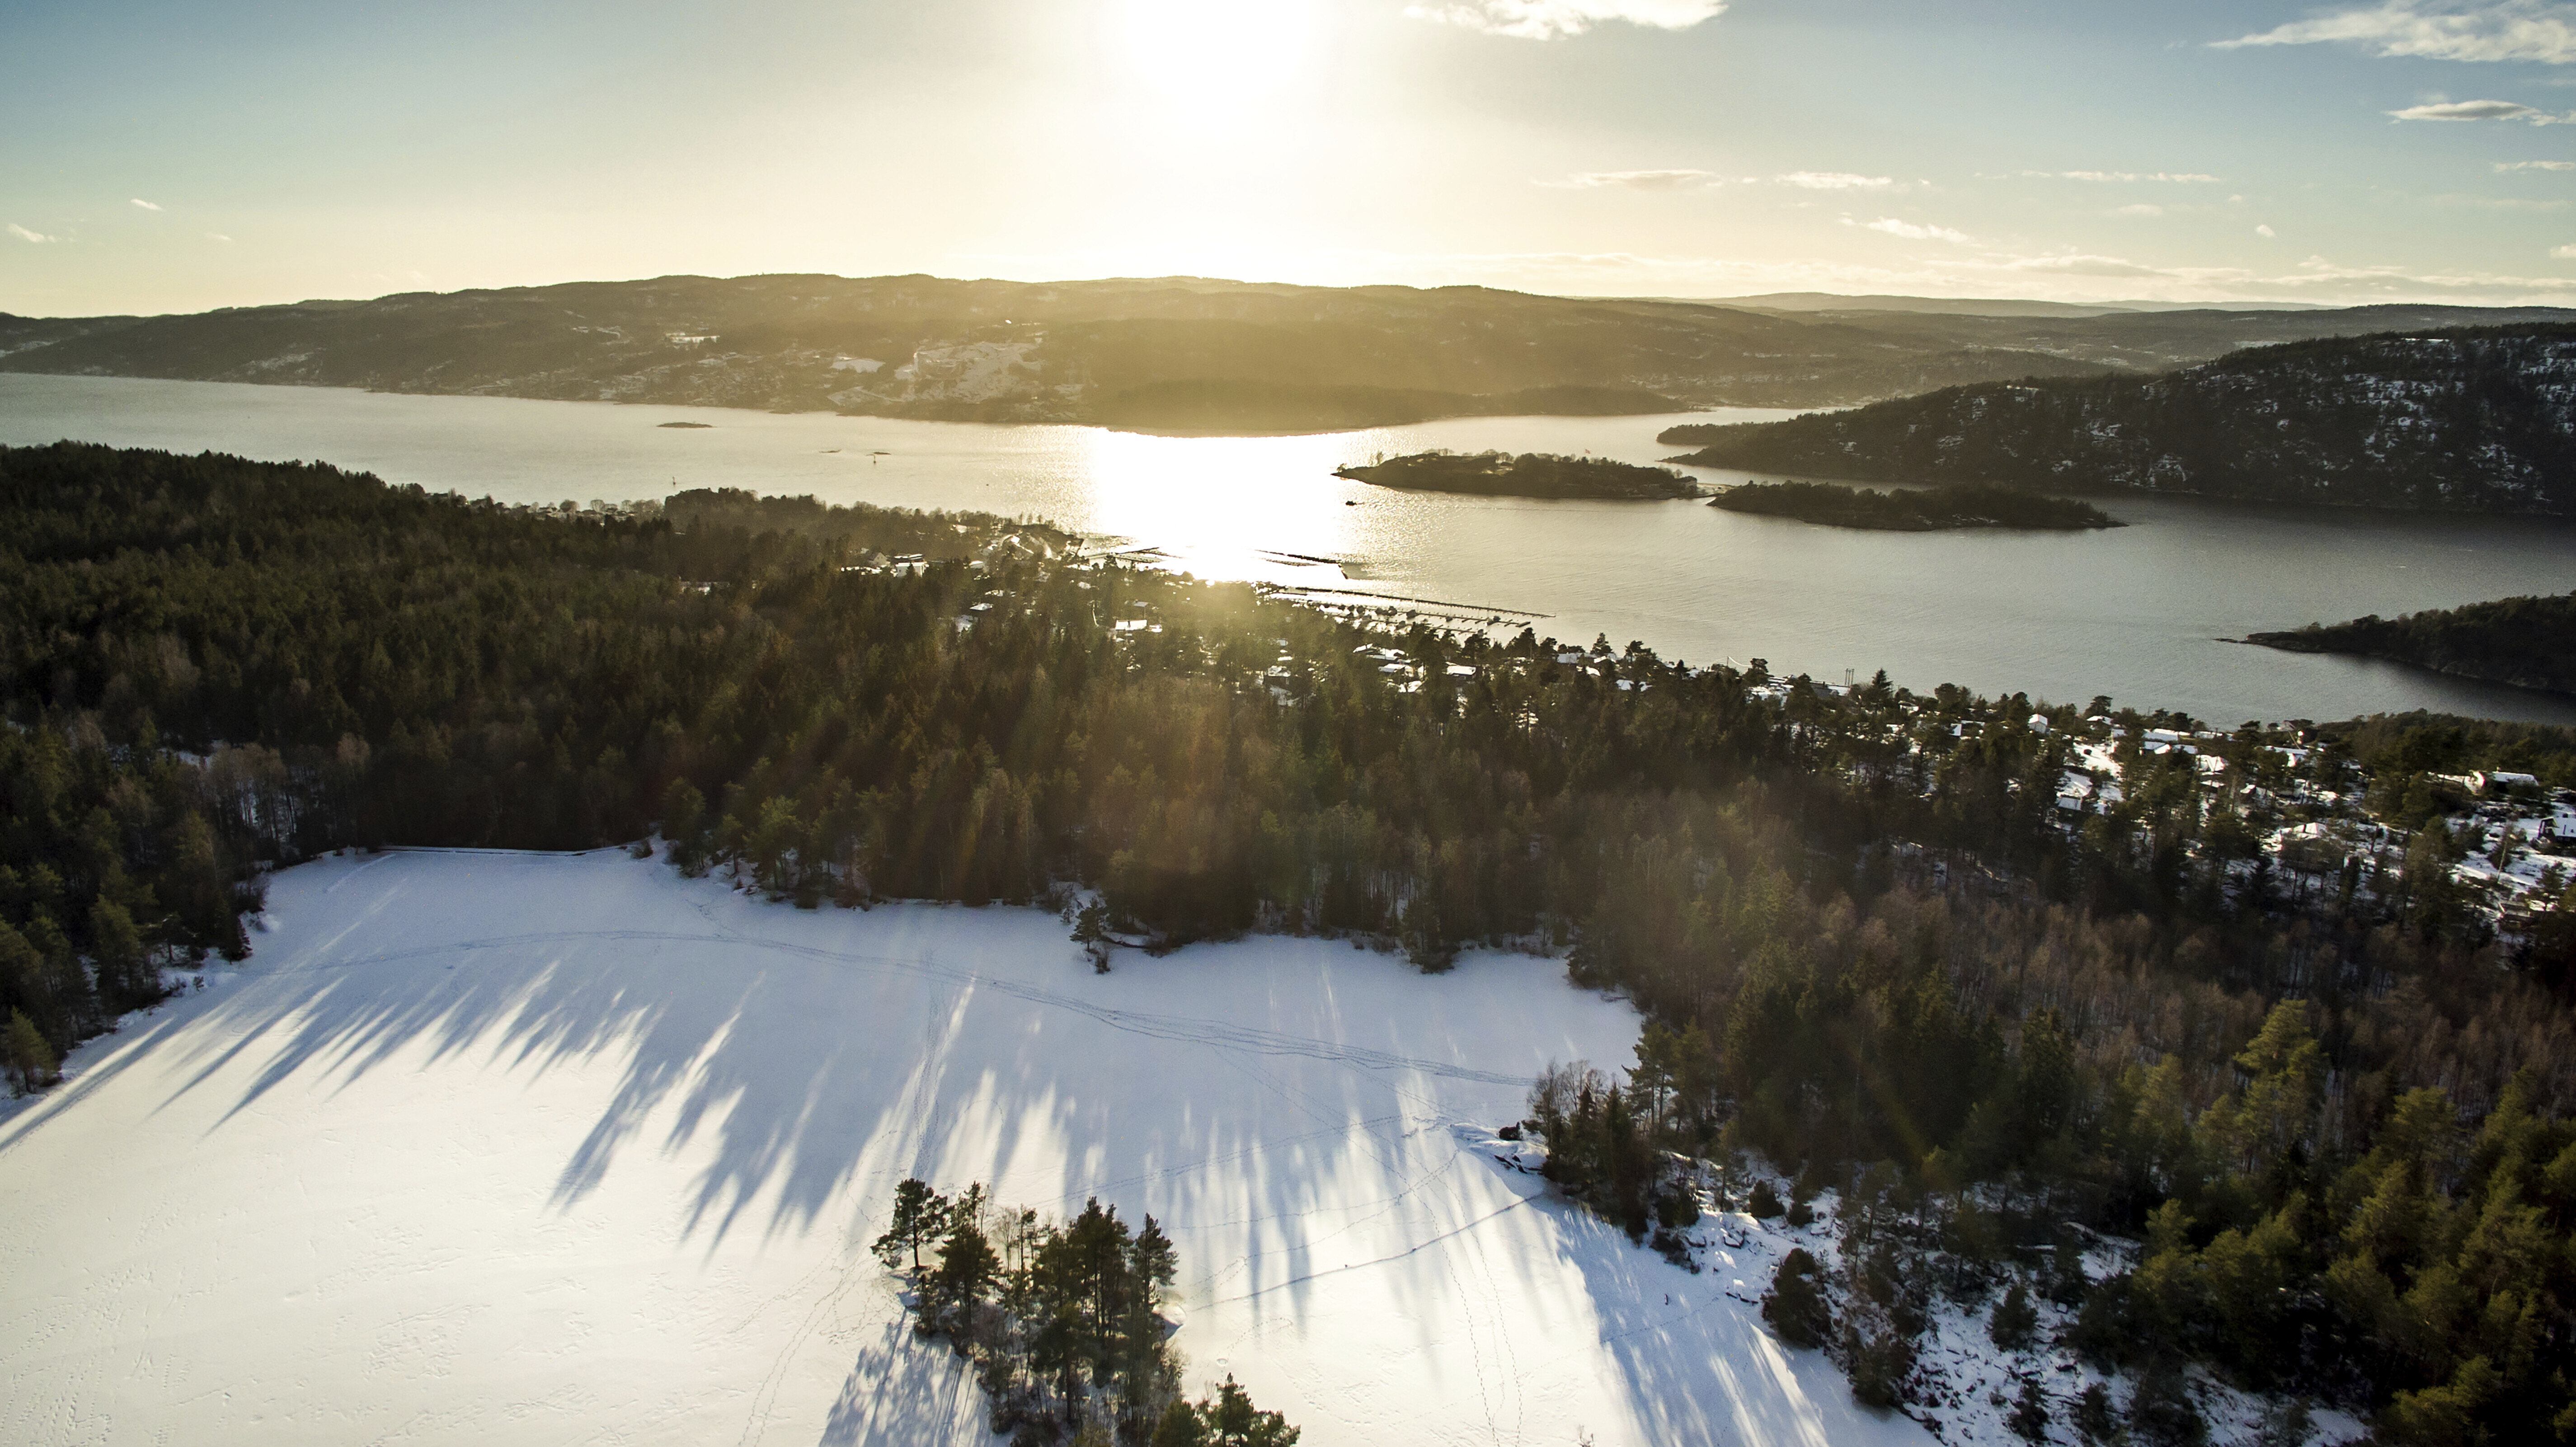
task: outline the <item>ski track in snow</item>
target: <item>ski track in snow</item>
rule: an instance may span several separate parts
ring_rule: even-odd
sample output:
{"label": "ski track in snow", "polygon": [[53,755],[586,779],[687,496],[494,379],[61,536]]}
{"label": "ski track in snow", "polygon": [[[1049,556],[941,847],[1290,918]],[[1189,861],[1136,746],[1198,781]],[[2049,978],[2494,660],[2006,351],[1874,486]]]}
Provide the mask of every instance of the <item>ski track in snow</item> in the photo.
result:
{"label": "ski track in snow", "polygon": [[1363,1443],[1572,1443],[1923,1444],[1919,1426],[1861,1412],[1821,1357],[1783,1351],[1719,1284],[1669,1266],[1495,1157],[1488,1128],[1518,1116],[1529,1076],[1551,1058],[1624,1063],[1637,1026],[1626,1006],[1569,988],[1552,962],[1476,954],[1441,978],[1332,941],[1262,938],[1136,959],[1095,977],[1054,918],[1028,910],[914,906],[796,912],[609,851],[578,856],[410,850],[287,870],[254,959],[75,1052],[65,1086],[0,1114],[0,1278],[0,1441],[92,1443],[990,1443],[972,1377],[944,1346],[911,1338],[893,1277],[866,1251],[907,1174],[1068,1215],[1088,1196],[1165,1222],[1181,1254],[1179,1336],[1193,1384],[1231,1372],[1321,1447]]}

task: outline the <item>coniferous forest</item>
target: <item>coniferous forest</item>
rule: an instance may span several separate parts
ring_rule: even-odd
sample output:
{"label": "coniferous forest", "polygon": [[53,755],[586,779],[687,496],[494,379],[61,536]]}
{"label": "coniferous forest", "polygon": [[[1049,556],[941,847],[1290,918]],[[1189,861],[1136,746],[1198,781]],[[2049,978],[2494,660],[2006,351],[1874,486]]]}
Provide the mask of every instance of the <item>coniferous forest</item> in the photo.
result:
{"label": "coniferous forest", "polygon": [[[1652,1023],[1626,1081],[1559,1080],[1553,1129],[1576,1186],[1643,1236],[1678,1211],[1651,1151],[1752,1152],[1850,1198],[1931,1203],[1965,1291],[1997,1283],[2072,1226],[2139,1240],[2138,1267],[2102,1282],[2038,1279],[2076,1299],[2082,1349],[2161,1381],[2188,1364],[2375,1414],[2382,1441],[2439,1443],[2576,1437],[2570,1342],[2576,1323],[2576,938],[2542,926],[2504,937],[2425,872],[2374,869],[2310,878],[2251,853],[2249,819],[2192,788],[2191,766],[2137,768],[2120,803],[2069,822],[2056,801],[2079,708],[1873,684],[1844,691],[1625,648],[1362,627],[1230,586],[1066,558],[1061,534],[1010,520],[710,499],[654,517],[584,517],[431,496],[332,468],[66,445],[0,451],[0,1000],[16,1082],[41,1086],[62,1053],[209,952],[242,953],[262,869],[338,848],[432,843],[577,850],[660,837],[678,869],[726,868],[798,908],[902,898],[1058,904],[1096,888],[1110,929],[1161,947],[1258,930],[1348,934],[1438,971],[1469,945],[1565,951],[1576,983],[1626,992]],[[2556,731],[2389,720],[2335,734],[2297,767],[2357,788],[2456,767],[2513,767],[2576,783],[2576,742]],[[1095,1352],[1012,1369],[1040,1406],[1124,1369]],[[1893,1353],[1906,1315],[1888,1305],[1859,1346]]]}
{"label": "coniferous forest", "polygon": [[994,1433],[1010,1433],[1016,1447],[1068,1438],[1079,1447],[1121,1441],[1153,1447],[1294,1447],[1300,1434],[1280,1413],[1260,1411],[1230,1375],[1196,1403],[1181,1391],[1183,1360],[1167,1340],[1172,1324],[1162,1313],[1178,1264],[1173,1245],[1150,1214],[1134,1229],[1094,1197],[1070,1223],[1046,1220],[1033,1208],[996,1205],[978,1182],[951,1199],[915,1177],[898,1184],[892,1223],[873,1245],[883,1263],[911,1278],[907,1303],[918,1335],[945,1339],[956,1354],[972,1359]]}

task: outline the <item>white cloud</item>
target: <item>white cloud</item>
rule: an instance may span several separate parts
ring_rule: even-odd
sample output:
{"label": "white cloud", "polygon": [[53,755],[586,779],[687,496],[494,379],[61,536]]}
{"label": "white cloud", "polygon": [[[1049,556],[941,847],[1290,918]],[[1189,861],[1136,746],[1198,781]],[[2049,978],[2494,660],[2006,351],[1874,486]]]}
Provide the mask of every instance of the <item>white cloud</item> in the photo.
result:
{"label": "white cloud", "polygon": [[2576,7],[2547,0],[2491,0],[2487,3],[2424,4],[2417,0],[2386,0],[2379,5],[2330,13],[2279,26],[2273,30],[2213,43],[2218,48],[2335,43],[2359,44],[2382,56],[2427,58],[2468,62],[2526,61],[2553,64],[2576,64]]}
{"label": "white cloud", "polygon": [[1619,188],[1645,190],[1671,190],[1703,185],[1723,185],[1721,181],[1708,171],[1692,169],[1649,169],[1611,172],[1574,173],[1559,181],[1538,182],[1544,187],[1573,189]]}
{"label": "white cloud", "polygon": [[2399,121],[2426,121],[2459,122],[2490,120],[2522,120],[2537,125],[2567,122],[2572,117],[2544,111],[2521,103],[2491,99],[2427,103],[2387,112]]}
{"label": "white cloud", "polygon": [[164,209],[157,204],[140,198],[130,198],[130,204],[147,211],[158,212]]}
{"label": "white cloud", "polygon": [[2165,214],[2163,206],[2149,203],[2138,203],[2115,208],[2112,214],[2124,216],[2151,217],[2159,217]]}
{"label": "white cloud", "polygon": [[61,241],[60,237],[43,234],[10,222],[5,229],[11,235],[25,242],[33,244]]}
{"label": "white cloud", "polygon": [[1821,190],[1884,189],[1895,185],[1892,177],[1872,177],[1851,173],[1800,171],[1777,176],[1772,179],[1778,183],[1805,189]]}
{"label": "white cloud", "polygon": [[2576,170],[2576,161],[2556,160],[2533,160],[2529,161],[2503,162],[2493,163],[2493,170],[2498,173],[2529,171],[2558,172]]}
{"label": "white cloud", "polygon": [[2278,234],[2269,224],[2258,224],[2254,229],[2256,234],[2267,239],[2275,238]]}
{"label": "white cloud", "polygon": [[2114,257],[2085,254],[2054,254],[2044,256],[2017,258],[2004,263],[2006,270],[2099,277],[2166,277],[2173,273]]}
{"label": "white cloud", "polygon": [[2133,172],[2121,171],[2073,170],[2060,172],[2024,171],[2023,176],[2056,178],[2099,183],[2117,182],[2216,183],[2221,178],[2207,173]]}
{"label": "white cloud", "polygon": [[206,235],[208,239],[229,244],[234,240],[226,234],[208,232]]}
{"label": "white cloud", "polygon": [[1972,238],[1962,232],[1937,226],[1916,224],[1893,218],[1882,218],[1865,224],[1866,229],[1912,240],[1939,240],[1956,244],[1972,244]]}
{"label": "white cloud", "polygon": [[2576,260],[2576,244],[2563,244],[2552,248],[2549,254],[2553,259],[2568,260]]}
{"label": "white cloud", "polygon": [[1718,17],[1726,9],[1727,0],[1467,0],[1463,3],[1408,6],[1403,13],[1410,18],[1458,26],[1490,34],[1538,40],[1578,35],[1601,23],[1618,22],[1665,30],[1684,30]]}

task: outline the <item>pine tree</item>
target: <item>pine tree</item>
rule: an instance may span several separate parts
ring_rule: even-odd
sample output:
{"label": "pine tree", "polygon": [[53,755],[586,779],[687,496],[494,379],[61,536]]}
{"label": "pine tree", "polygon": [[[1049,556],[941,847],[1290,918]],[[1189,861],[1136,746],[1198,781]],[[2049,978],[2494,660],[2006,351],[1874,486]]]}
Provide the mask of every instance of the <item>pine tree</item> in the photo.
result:
{"label": "pine tree", "polygon": [[21,1010],[11,1009],[4,1039],[0,1039],[0,1052],[5,1052],[5,1065],[15,1094],[26,1094],[49,1085],[57,1078],[58,1062],[53,1050],[33,1021]]}
{"label": "pine tree", "polygon": [[1996,1345],[2003,1350],[2017,1352],[2028,1348],[2032,1342],[2037,1322],[2037,1314],[2024,1283],[2016,1278],[1992,1313],[1989,1325],[1990,1336]]}
{"label": "pine tree", "polygon": [[925,1243],[937,1237],[945,1227],[949,1203],[918,1178],[908,1178],[897,1187],[892,1223],[873,1244],[874,1253],[891,1269],[909,1252],[915,1272],[921,1270],[920,1249]]}
{"label": "pine tree", "polygon": [[102,895],[93,904],[89,919],[92,953],[97,969],[100,991],[111,1010],[131,1009],[160,998],[159,982],[153,979],[145,944],[132,916],[123,905]]}
{"label": "pine tree", "polygon": [[970,1214],[959,1212],[951,1225],[928,1287],[944,1330],[972,1335],[981,1309],[999,1272],[1000,1262],[983,1232]]}
{"label": "pine tree", "polygon": [[1214,1402],[1203,1404],[1201,1411],[1210,1429],[1206,1439],[1210,1447],[1295,1447],[1301,1430],[1288,1424],[1280,1412],[1259,1410],[1230,1374],[1218,1387]]}
{"label": "pine tree", "polygon": [[2007,1420],[2008,1428],[2027,1442],[2036,1444],[2046,1441],[2050,1417],[2046,1395],[2036,1378],[2024,1381],[2016,1403]]}
{"label": "pine tree", "polygon": [[1150,1447],[1205,1447],[1209,1440],[1208,1425],[1195,1405],[1186,1400],[1176,1398],[1164,1409],[1150,1440]]}
{"label": "pine tree", "polygon": [[1831,1313],[1818,1286],[1819,1262],[1803,1247],[1793,1249],[1780,1261],[1772,1285],[1761,1300],[1762,1315],[1782,1340],[1796,1347],[1813,1348],[1823,1346],[1832,1328]]}

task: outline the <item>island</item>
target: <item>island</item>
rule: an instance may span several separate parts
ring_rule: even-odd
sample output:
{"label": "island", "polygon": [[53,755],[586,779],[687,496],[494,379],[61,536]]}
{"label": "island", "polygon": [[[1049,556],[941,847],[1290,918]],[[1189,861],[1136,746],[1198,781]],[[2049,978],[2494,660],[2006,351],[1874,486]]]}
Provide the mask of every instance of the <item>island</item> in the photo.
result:
{"label": "island", "polygon": [[1824,483],[1776,482],[1741,484],[1715,495],[1708,505],[1730,511],[1788,518],[1821,525],[1876,530],[1923,531],[1977,527],[2070,530],[2118,527],[2125,524],[2085,502],[2036,495],[1998,486],[1968,484],[1885,492]]}
{"label": "island", "polygon": [[1597,458],[1539,454],[1508,455],[1495,450],[1473,455],[1437,450],[1387,459],[1371,465],[1352,464],[1335,469],[1336,476],[1392,488],[1484,495],[1556,499],[1658,500],[1698,498],[1701,494],[1697,483],[1674,469],[1623,463]]}
{"label": "island", "polygon": [[702,430],[711,428],[714,424],[692,421],[673,421],[657,424],[662,429],[679,429]]}
{"label": "island", "polygon": [[2521,596],[2385,619],[2372,615],[2329,626],[2311,623],[2298,630],[2250,633],[2242,642],[2288,651],[2341,654],[2404,663],[2463,678],[2562,694],[2576,694],[2576,593],[2559,596]]}

